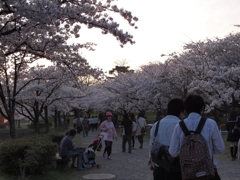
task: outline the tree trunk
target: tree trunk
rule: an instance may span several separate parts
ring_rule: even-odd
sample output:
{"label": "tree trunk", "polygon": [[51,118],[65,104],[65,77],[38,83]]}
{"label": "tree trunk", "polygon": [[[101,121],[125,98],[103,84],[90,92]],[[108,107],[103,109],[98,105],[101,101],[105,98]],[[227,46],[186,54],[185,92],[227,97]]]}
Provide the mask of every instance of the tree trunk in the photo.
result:
{"label": "tree trunk", "polygon": [[49,131],[49,125],[48,112],[48,108],[46,105],[44,108],[45,120],[46,132],[48,135]]}
{"label": "tree trunk", "polygon": [[11,139],[16,139],[16,132],[15,121],[14,116],[10,116],[10,119],[7,121],[9,121],[10,129],[10,135]]}
{"label": "tree trunk", "polygon": [[17,122],[18,126],[18,128],[22,127],[20,125],[20,118]]}
{"label": "tree trunk", "polygon": [[61,127],[61,112],[59,111],[57,111],[57,118],[59,127]]}
{"label": "tree trunk", "polygon": [[55,108],[54,119],[54,127],[57,128],[57,110]]}

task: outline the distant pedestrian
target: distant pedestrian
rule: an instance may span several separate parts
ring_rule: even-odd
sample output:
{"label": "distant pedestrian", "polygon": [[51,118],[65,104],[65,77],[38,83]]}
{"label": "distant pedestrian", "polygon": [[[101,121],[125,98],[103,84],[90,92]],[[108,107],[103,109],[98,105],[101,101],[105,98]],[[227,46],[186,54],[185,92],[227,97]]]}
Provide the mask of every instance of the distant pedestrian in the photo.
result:
{"label": "distant pedestrian", "polygon": [[153,124],[157,122],[162,119],[162,112],[161,111],[157,111],[156,117],[155,118]]}
{"label": "distant pedestrian", "polygon": [[67,123],[69,128],[70,119],[68,118],[67,118]]}
{"label": "distant pedestrian", "polygon": [[237,115],[237,111],[235,110],[233,110],[229,113],[228,118],[226,124],[226,128],[228,132],[227,141],[228,142],[230,143],[230,152],[232,160],[233,162],[236,158],[236,155],[238,151],[238,143],[240,136],[240,135],[236,134],[233,134],[232,132],[233,130],[235,125],[240,126],[240,122],[238,121],[240,121]]}
{"label": "distant pedestrian", "polygon": [[136,120],[134,113],[131,113],[130,116],[130,118],[133,124],[132,125],[132,149],[134,149],[135,145],[135,139],[136,131],[137,127]]}
{"label": "distant pedestrian", "polygon": [[132,127],[133,123],[129,118],[128,114],[126,113],[124,113],[122,123],[121,121],[121,126],[124,126],[121,128],[121,132],[120,134],[122,137],[122,152],[125,152],[126,148],[126,143],[128,143],[128,153],[131,153],[131,147],[132,131]]}
{"label": "distant pedestrian", "polygon": [[95,116],[94,119],[94,129],[97,130],[98,128],[98,122],[99,120],[97,116]]}
{"label": "distant pedestrian", "polygon": [[75,117],[73,120],[73,128],[75,128],[76,130],[77,126],[77,119],[79,118]]}
{"label": "distant pedestrian", "polygon": [[77,133],[81,133],[82,131],[82,124],[80,118],[77,118],[76,127],[77,125]]}
{"label": "distant pedestrian", "polygon": [[118,126],[118,121],[117,123],[118,119],[116,114],[115,113],[112,117],[111,121],[112,121],[116,129]]}
{"label": "distant pedestrian", "polygon": [[147,123],[146,125],[146,121],[142,112],[141,111],[138,115],[138,118],[136,124],[137,124],[136,133],[136,137],[137,137],[140,144],[140,147],[138,148],[142,149],[143,147],[143,139],[144,135],[141,131],[141,129],[146,127]]}
{"label": "distant pedestrian", "polygon": [[83,132],[83,137],[87,136],[86,137],[88,136],[89,128],[89,121],[87,117],[85,116],[82,122]]}

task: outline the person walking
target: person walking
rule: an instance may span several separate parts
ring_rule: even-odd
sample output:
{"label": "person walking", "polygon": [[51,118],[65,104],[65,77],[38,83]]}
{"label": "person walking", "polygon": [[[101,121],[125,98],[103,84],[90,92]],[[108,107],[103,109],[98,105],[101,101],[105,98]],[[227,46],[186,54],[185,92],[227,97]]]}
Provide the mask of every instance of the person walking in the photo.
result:
{"label": "person walking", "polygon": [[86,137],[88,136],[89,128],[89,121],[87,117],[85,116],[82,122],[83,132],[83,137],[87,136]]}
{"label": "person walking", "polygon": [[[212,180],[220,180],[220,178],[217,171],[217,161],[213,155],[214,154],[218,154],[223,152],[225,147],[224,143],[217,125],[215,121],[209,118],[207,118],[205,123],[200,133],[206,141],[207,144],[210,157],[212,160],[215,167],[215,176]],[[205,109],[205,105],[204,101],[202,97],[198,95],[191,94],[189,95],[188,95],[184,101],[184,107],[188,115],[189,116],[185,119],[183,121],[189,131],[196,131],[196,129],[201,119]],[[171,156],[175,157],[179,156],[180,152],[181,145],[185,137],[185,135],[181,128],[179,124],[177,124],[174,129],[171,139],[170,143],[169,152]]]}
{"label": "person walking", "polygon": [[141,111],[138,115],[138,118],[136,124],[137,124],[136,133],[136,137],[137,137],[140,144],[140,147],[138,148],[142,149],[143,147],[143,139],[144,135],[141,131],[141,129],[146,127],[146,121],[144,117],[144,115]]}
{"label": "person walking", "polygon": [[[76,131],[75,129],[71,129],[67,135],[61,140],[60,145],[60,151],[59,155],[63,158],[68,158],[72,157],[72,163],[71,168],[76,168],[78,172],[79,171],[83,171],[87,170],[84,168],[84,163],[88,164],[88,160],[84,152],[86,148],[82,147],[76,147],[73,142],[72,140],[75,136],[76,135]],[[77,168],[75,165],[75,161],[77,157]]]}
{"label": "person walking", "polygon": [[237,115],[237,111],[235,110],[231,110],[231,111],[228,116],[228,118],[226,124],[226,128],[228,132],[227,141],[228,142],[230,143],[230,152],[232,161],[234,161],[236,159],[236,155],[238,151],[238,143],[240,136],[240,135],[236,134],[233,134],[233,130],[235,125],[237,125],[239,127],[238,123],[239,125],[239,122],[240,124],[239,119]]}
{"label": "person walking", "polygon": [[121,128],[121,132],[120,134],[122,138],[122,152],[125,152],[126,148],[126,144],[128,141],[128,153],[131,153],[131,147],[132,131],[132,125],[133,123],[129,118],[128,114],[125,112],[123,116],[123,119],[121,123],[121,126],[124,126]]}
{"label": "person walking", "polygon": [[136,120],[134,113],[131,113],[130,116],[130,118],[133,124],[132,127],[132,149],[134,149],[135,143],[135,139],[136,131],[137,127]]}
{"label": "person walking", "polygon": [[77,133],[81,133],[82,131],[82,123],[80,119],[80,117],[78,117],[77,120],[76,124],[77,132]]}
{"label": "person walking", "polygon": [[106,112],[106,117],[107,119],[100,124],[99,129],[106,134],[106,137],[104,137],[105,144],[105,148],[103,154],[104,159],[106,155],[107,152],[107,158],[108,160],[112,160],[111,155],[110,157],[112,150],[112,146],[114,138],[116,141],[117,139],[117,133],[114,125],[112,121],[111,122],[112,117],[112,113],[110,112]]}
{"label": "person walking", "polygon": [[[150,141],[149,143],[150,151],[154,140],[158,142],[167,146],[171,145],[170,144],[171,139],[173,131],[175,127],[181,120],[183,118],[184,108],[183,100],[178,98],[176,98],[169,101],[167,107],[167,116],[164,118],[158,123],[154,123],[150,131]],[[154,180],[160,180],[158,179],[165,180],[181,180],[181,172],[169,172],[163,168],[158,166],[158,165],[151,162],[151,155],[150,157],[149,164],[150,170],[153,170],[153,176]],[[155,130],[157,127],[158,124],[158,128],[157,135],[154,137]]]}
{"label": "person walking", "polygon": [[162,119],[162,112],[161,111],[157,111],[156,116],[154,120],[153,124],[157,122]]}
{"label": "person walking", "polygon": [[67,124],[69,128],[70,121],[69,117],[67,119],[66,118]]}

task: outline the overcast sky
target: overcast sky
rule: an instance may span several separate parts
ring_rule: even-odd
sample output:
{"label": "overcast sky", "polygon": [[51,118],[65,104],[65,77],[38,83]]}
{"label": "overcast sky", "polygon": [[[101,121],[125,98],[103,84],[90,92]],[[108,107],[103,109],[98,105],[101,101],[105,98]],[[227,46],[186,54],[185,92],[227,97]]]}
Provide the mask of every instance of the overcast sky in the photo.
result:
{"label": "overcast sky", "polygon": [[126,44],[123,49],[120,47],[118,42],[114,36],[106,35],[102,35],[100,30],[92,30],[82,28],[81,36],[79,41],[82,43],[85,42],[92,42],[97,43],[96,49],[94,52],[82,51],[82,52],[92,66],[96,66],[101,68],[105,71],[109,71],[115,66],[114,61],[126,59],[129,65],[132,69],[136,69],[140,66],[152,62],[163,60],[160,55],[176,51],[181,52],[183,45],[190,41],[194,41],[203,40],[207,38],[213,39],[214,37],[218,37],[222,38],[226,36],[230,33],[237,33],[240,29],[233,25],[240,24],[240,0],[151,0],[147,1],[139,0],[118,0],[119,6],[131,11],[133,15],[140,19],[137,23],[138,29],[136,30],[129,26],[125,23],[118,20],[122,29],[129,32],[133,35],[136,42],[134,45]]}

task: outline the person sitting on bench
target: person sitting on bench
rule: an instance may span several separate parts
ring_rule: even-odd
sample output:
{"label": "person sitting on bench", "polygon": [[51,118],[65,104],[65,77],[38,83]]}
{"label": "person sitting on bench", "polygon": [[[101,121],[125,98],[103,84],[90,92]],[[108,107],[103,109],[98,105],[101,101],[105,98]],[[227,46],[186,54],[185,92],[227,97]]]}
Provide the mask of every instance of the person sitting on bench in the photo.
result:
{"label": "person sitting on bench", "polygon": [[[60,145],[60,151],[59,155],[63,158],[68,158],[72,157],[72,161],[71,168],[76,168],[78,172],[79,171],[84,171],[86,170],[83,163],[88,163],[88,160],[86,156],[85,151],[86,148],[80,147],[76,147],[73,142],[72,140],[75,136],[76,135],[76,131],[75,129],[71,129],[67,135],[61,140]],[[77,157],[77,168],[75,165],[75,160]]]}

